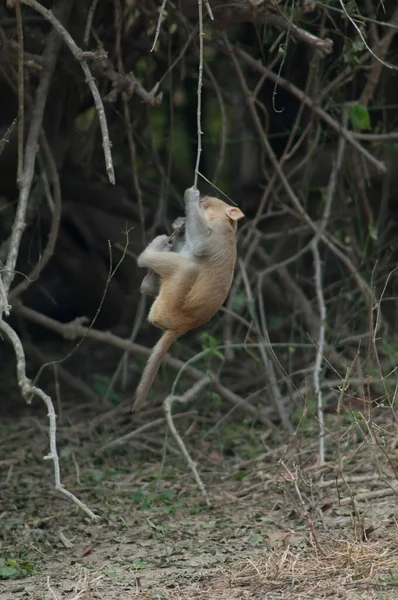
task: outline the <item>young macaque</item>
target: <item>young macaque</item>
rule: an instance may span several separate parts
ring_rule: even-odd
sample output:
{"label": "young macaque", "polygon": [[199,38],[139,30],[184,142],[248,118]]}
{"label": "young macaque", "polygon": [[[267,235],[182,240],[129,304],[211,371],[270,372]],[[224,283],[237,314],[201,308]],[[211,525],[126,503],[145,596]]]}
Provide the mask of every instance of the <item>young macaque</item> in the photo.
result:
{"label": "young macaque", "polygon": [[185,224],[185,235],[182,223],[175,225],[177,241],[174,251],[167,235],[157,236],[138,257],[138,266],[150,269],[143,283],[147,280],[143,292],[149,295],[157,289],[157,282],[153,272],[160,277],[160,290],[151,308],[148,319],[153,324],[163,329],[164,333],[153,349],[137,389],[133,410],[139,410],[143,405],[165,354],[175,340],[191,329],[203,325],[215,315],[228,295],[232,281],[236,258],[236,239],[237,221],[244,216],[239,208],[230,206],[216,198],[206,196],[201,198],[198,190],[194,187],[186,190],[184,197],[186,215]]}

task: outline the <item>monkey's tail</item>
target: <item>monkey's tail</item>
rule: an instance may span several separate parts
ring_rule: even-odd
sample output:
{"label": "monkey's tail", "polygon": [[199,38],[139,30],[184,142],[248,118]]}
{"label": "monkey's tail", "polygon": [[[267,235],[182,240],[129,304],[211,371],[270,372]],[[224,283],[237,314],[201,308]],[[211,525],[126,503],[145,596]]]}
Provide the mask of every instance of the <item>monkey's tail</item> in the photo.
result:
{"label": "monkey's tail", "polygon": [[181,334],[171,330],[166,330],[160,339],[154,347],[152,352],[149,358],[136,391],[135,400],[133,406],[133,411],[137,411],[141,409],[145,402],[151,386],[156,376],[163,358],[172,344]]}

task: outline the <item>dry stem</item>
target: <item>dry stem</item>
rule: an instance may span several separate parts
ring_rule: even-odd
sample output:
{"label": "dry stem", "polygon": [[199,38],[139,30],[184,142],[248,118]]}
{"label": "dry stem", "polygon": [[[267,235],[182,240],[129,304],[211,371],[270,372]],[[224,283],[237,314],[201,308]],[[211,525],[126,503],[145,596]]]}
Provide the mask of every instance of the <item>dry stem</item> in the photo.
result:
{"label": "dry stem", "polygon": [[[4,286],[7,295],[15,275],[15,268],[22,236],[24,229],[29,197],[33,179],[38,143],[46,101],[52,76],[56,63],[61,41],[56,32],[52,31],[48,37],[43,57],[45,60],[36,93],[29,130],[26,142],[23,173],[19,185],[20,190],[16,214],[9,243],[9,247],[4,276]],[[58,2],[63,11],[63,19],[67,20],[70,8],[69,3]]]}
{"label": "dry stem", "polygon": [[41,398],[48,409],[50,450],[49,454],[44,457],[44,460],[52,460],[54,469],[55,489],[65,495],[75,503],[94,520],[100,518],[90,510],[87,505],[66,489],[64,487],[61,482],[59,459],[57,451],[56,436],[56,416],[53,403],[50,397],[42,390],[36,386],[32,385],[31,381],[26,375],[26,363],[25,356],[22,344],[18,336],[12,327],[4,321],[0,319],[0,329],[8,338],[13,346],[16,358],[17,366],[17,379],[22,395],[28,403],[30,403],[32,395]]}
{"label": "dry stem", "polygon": [[285,479],[293,484],[303,516],[307,522],[310,528],[315,545],[321,555],[325,557],[326,553],[320,545],[316,528],[314,523],[303,500],[302,495],[298,486],[298,475],[297,468],[295,475],[289,470],[281,458],[280,462],[286,473]]}
{"label": "dry stem", "polygon": [[84,58],[84,53],[77,45],[69,33],[55,16],[51,10],[48,10],[35,0],[19,0],[24,4],[31,7],[42,15],[47,20],[48,20],[64,41],[80,64],[93,97],[97,112],[101,130],[106,169],[109,180],[113,185],[115,182],[114,170],[111,152],[111,145],[105,112],[101,96],[95,83],[87,62]]}
{"label": "dry stem", "polygon": [[206,503],[210,507],[211,503],[208,495],[195,464],[190,455],[185,445],[174,424],[172,413],[172,404],[174,400],[184,404],[190,400],[206,386],[211,381],[209,377],[205,376],[194,384],[190,389],[181,396],[174,396],[171,393],[164,401],[164,408],[167,422],[170,430],[185,458]]}
{"label": "dry stem", "polygon": [[199,172],[200,161],[202,149],[201,140],[203,133],[201,129],[201,96],[203,81],[203,39],[204,35],[203,28],[203,7],[202,0],[197,0],[198,2],[199,35],[199,61],[198,74],[197,97],[197,153],[194,178],[194,187],[197,188]]}
{"label": "dry stem", "polygon": [[[78,319],[73,322],[64,324],[42,314],[21,304],[16,304],[14,308],[15,312],[35,323],[54,331],[66,339],[73,340],[83,336],[121,349],[133,354],[148,357],[151,351],[151,349],[122,338],[109,332],[103,332],[90,327],[86,327],[81,324],[82,319]],[[249,402],[244,399],[221,384],[214,375],[211,375],[217,390],[223,398],[240,408],[252,417],[267,425],[267,421],[258,409]],[[198,380],[203,378],[203,373],[189,364],[183,362],[167,354],[164,359],[164,363],[179,371],[183,369],[186,374],[192,378]]]}

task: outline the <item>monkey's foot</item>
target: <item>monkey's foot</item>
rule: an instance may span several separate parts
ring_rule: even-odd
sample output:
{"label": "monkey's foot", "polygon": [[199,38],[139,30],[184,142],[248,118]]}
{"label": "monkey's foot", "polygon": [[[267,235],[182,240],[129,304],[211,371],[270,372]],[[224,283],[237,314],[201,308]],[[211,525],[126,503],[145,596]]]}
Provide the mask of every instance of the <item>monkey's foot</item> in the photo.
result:
{"label": "monkey's foot", "polygon": [[172,225],[172,228],[174,232],[178,233],[182,233],[185,228],[186,222],[186,217],[179,217],[175,219]]}
{"label": "monkey's foot", "polygon": [[148,244],[147,249],[152,251],[161,252],[166,252],[170,250],[171,249],[171,245],[169,241],[169,237],[167,235],[163,234],[158,236]]}

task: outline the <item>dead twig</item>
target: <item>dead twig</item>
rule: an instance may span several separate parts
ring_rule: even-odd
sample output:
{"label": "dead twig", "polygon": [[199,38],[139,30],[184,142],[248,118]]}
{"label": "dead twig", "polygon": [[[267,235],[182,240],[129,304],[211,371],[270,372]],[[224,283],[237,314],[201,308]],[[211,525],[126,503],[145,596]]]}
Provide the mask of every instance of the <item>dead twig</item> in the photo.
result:
{"label": "dead twig", "polygon": [[[223,33],[223,40],[229,55],[234,65],[245,99],[258,134],[272,165],[275,170],[286,193],[295,208],[315,233],[318,231],[318,226],[310,217],[303,207],[299,199],[293,190],[286,177],[268,140],[259,117],[253,97],[247,85],[247,83],[234,51],[226,35]],[[321,239],[330,250],[335,254],[351,273],[358,285],[358,286],[367,299],[372,296],[368,285],[359,274],[357,269],[348,256],[338,248],[334,242],[325,234],[321,234]],[[281,81],[281,79],[252,58],[240,49],[236,49],[236,53],[244,58],[249,65],[263,73],[267,73],[271,79]],[[347,130],[345,130],[346,136],[337,124],[338,129],[347,140],[351,140],[369,155],[370,159],[374,164],[377,163],[379,167],[385,170],[385,164],[379,162],[362,148],[362,146],[352,139]],[[301,94],[296,97],[303,98],[303,93],[299,90]],[[291,84],[287,82],[287,89],[290,89]],[[325,113],[328,120],[329,116]],[[316,113],[316,106],[314,110]]]}
{"label": "dead twig", "polygon": [[92,62],[96,73],[109,79],[112,84],[112,90],[104,99],[104,101],[114,103],[117,99],[119,94],[125,92],[130,98],[134,93],[145,102],[151,106],[156,107],[161,104],[163,97],[163,92],[158,93],[160,82],[156,83],[151,91],[148,92],[141,84],[132,72],[126,73],[118,73],[102,49],[96,53],[91,53]]}
{"label": "dead twig", "polygon": [[93,97],[98,116],[102,138],[106,169],[109,180],[113,185],[115,182],[114,170],[111,151],[111,146],[105,112],[101,96],[95,83],[83,51],[79,48],[69,33],[57,18],[54,16],[53,11],[47,9],[35,0],[20,0],[20,2],[32,8],[38,12],[48,21],[49,21],[56,31],[61,37],[80,64]]}
{"label": "dead twig", "polygon": [[24,127],[25,123],[24,104],[24,41],[22,19],[20,5],[20,0],[16,0],[15,6],[18,41],[18,153],[17,176],[17,181],[19,185],[22,181],[23,175],[23,162],[24,158],[23,154],[24,144]]}
{"label": "dead twig", "polygon": [[4,285],[2,275],[0,270],[0,316],[4,311],[4,314],[8,317],[10,313],[11,307],[11,306],[8,301],[7,294]]}
{"label": "dead twig", "polygon": [[297,496],[298,500],[303,516],[307,523],[309,527],[316,547],[320,554],[325,557],[326,553],[321,546],[319,542],[317,531],[314,523],[305,504],[300,490],[298,486],[298,474],[297,467],[295,475],[289,470],[281,458],[280,462],[286,473],[285,480],[292,483]]}
{"label": "dead twig", "polygon": [[[261,328],[256,312],[254,299],[243,260],[239,260],[239,264],[241,271],[248,303],[249,311],[255,328],[260,339],[259,350],[270,385],[275,406],[277,410],[283,426],[287,433],[293,433],[293,428],[286,410],[282,395],[278,384],[274,366],[270,357],[266,350],[268,344],[264,344],[266,336],[268,336],[264,312],[262,321],[263,327]],[[272,347],[268,337],[269,347]]]}
{"label": "dead twig", "polygon": [[[391,45],[393,39],[396,33],[396,29],[390,26],[382,38],[375,41],[376,45],[376,51],[377,55],[367,76],[367,82],[361,93],[359,100],[360,104],[367,106],[370,100],[371,100],[379,82],[382,71],[383,63],[380,59],[384,59]],[[397,26],[398,24],[398,6],[392,16],[389,22],[390,25]]]}
{"label": "dead twig", "polygon": [[195,464],[190,455],[184,443],[175,426],[171,410],[172,410],[172,403],[175,401],[185,404],[204,388],[211,380],[207,375],[194,384],[190,389],[181,396],[174,396],[171,393],[164,401],[164,407],[167,423],[171,432],[179,447],[194,477],[200,491],[208,507],[210,507],[211,503],[208,495]]}
{"label": "dead twig", "polygon": [[[124,117],[126,125],[127,137],[130,155],[131,166],[132,184],[136,194],[141,231],[141,236],[143,247],[147,245],[143,199],[142,192],[138,175],[138,160],[135,142],[134,142],[132,122],[128,100],[128,95],[123,91],[121,95],[122,98]],[[115,25],[116,37],[115,48],[118,65],[118,70],[120,74],[124,75],[124,68],[121,47],[121,40],[122,18],[120,0],[114,0],[115,10]]]}
{"label": "dead twig", "polygon": [[95,11],[99,0],[92,0],[92,2],[90,6],[88,14],[87,19],[84,36],[84,45],[87,46],[89,41],[90,34]]}
{"label": "dead twig", "polygon": [[151,46],[150,52],[153,52],[156,46],[157,41],[160,33],[160,30],[163,19],[166,6],[167,2],[167,0],[163,0],[159,11],[159,15],[156,27],[155,35],[152,47]]}
{"label": "dead twig", "polygon": [[[22,234],[25,228],[25,222],[29,196],[33,179],[38,143],[46,101],[59,50],[62,42],[57,33],[53,30],[48,37],[43,56],[45,63],[41,72],[33,107],[31,120],[26,142],[25,149],[23,174],[19,183],[19,196],[17,209],[8,248],[8,253],[4,278],[4,285],[7,295],[15,275],[15,267],[19,251]],[[68,20],[69,12],[71,7],[70,3],[65,3],[59,0],[54,10],[57,14],[60,10],[64,21]]]}
{"label": "dead twig", "polygon": [[[156,427],[166,422],[166,418],[162,417],[161,418],[155,419],[148,422],[128,433],[105,444],[97,450],[97,454],[107,449],[112,447],[121,445],[126,443],[139,436],[144,432],[148,430]],[[174,419],[197,415],[197,411],[193,410],[194,411],[188,411],[174,416]]]}
{"label": "dead twig", "polygon": [[[79,395],[86,398],[90,402],[98,403],[99,397],[92,389],[92,388],[61,365],[57,365],[57,372],[60,379],[63,380],[68,387],[73,390]],[[36,361],[43,364],[49,362],[49,360],[41,351],[37,346],[31,343],[24,342],[24,346],[27,356],[32,355]]]}
{"label": "dead twig", "polygon": [[[109,332],[105,332],[81,325],[86,319],[78,319],[73,322],[64,324],[57,321],[23,305],[18,303],[13,307],[15,312],[33,322],[58,333],[62,337],[66,339],[74,340],[80,337],[85,337],[125,350],[131,354],[148,357],[151,353],[151,349],[122,338]],[[267,425],[267,421],[258,409],[249,402],[245,400],[221,384],[216,377],[212,375],[212,380],[215,384],[217,390],[224,399],[234,404],[252,417]],[[183,370],[191,378],[198,380],[203,378],[203,372],[167,354],[164,359],[164,363],[179,371]]]}
{"label": "dead twig", "polygon": [[329,38],[322,39],[299,27],[290,21],[288,21],[284,15],[267,14],[265,19],[268,24],[282,31],[288,31],[290,35],[298,41],[303,42],[316,49],[321,51],[324,54],[330,54],[333,49],[333,41]]}
{"label": "dead twig", "polygon": [[[351,23],[356,30],[363,43],[372,56],[382,65],[393,70],[398,70],[398,66],[393,65],[385,61],[380,57],[371,49],[366,40],[360,28],[355,21],[348,12],[345,5],[343,0],[339,0],[341,6],[344,13]],[[398,18],[398,10],[395,14],[390,24],[395,25]]]}
{"label": "dead twig", "polygon": [[377,159],[362,146],[352,134],[352,133],[338,123],[311,98],[305,95],[302,91],[289,81],[278,75],[265,66],[259,61],[254,59],[242,49],[236,47],[235,51],[250,67],[262,74],[267,76],[270,80],[275,82],[281,87],[293,94],[297,98],[305,103],[309,107],[333,129],[344,137],[348,143],[361,153],[377,170],[380,173],[386,173],[386,168],[385,164]]}
{"label": "dead twig", "polygon": [[351,497],[347,497],[343,498],[339,501],[339,504],[344,506],[352,503],[352,501],[359,502],[363,502],[380,498],[391,496],[398,496],[398,486],[392,486],[383,490],[375,490],[364,492],[359,493]]}
{"label": "dead twig", "polygon": [[53,206],[51,222],[47,243],[43,253],[39,260],[28,275],[14,288],[11,290],[9,295],[11,302],[23,292],[37,279],[44,268],[48,263],[53,254],[58,235],[61,218],[61,212],[62,208],[61,199],[61,189],[57,167],[51,150],[43,130],[40,136],[40,143],[45,155],[50,172],[51,178],[53,185]]}
{"label": "dead twig", "polygon": [[197,185],[199,173],[200,160],[202,151],[202,137],[203,133],[201,127],[201,97],[203,81],[203,40],[204,36],[203,25],[203,5],[202,0],[197,0],[198,4],[199,38],[199,60],[198,73],[197,96],[197,152],[194,177],[194,187],[197,188]]}
{"label": "dead twig", "polygon": [[[314,264],[314,278],[319,314],[319,332],[316,347],[316,354],[313,372],[314,389],[317,399],[317,404],[318,418],[320,430],[319,443],[319,460],[322,465],[325,461],[325,437],[324,414],[323,399],[320,384],[320,376],[324,352],[325,340],[326,312],[326,307],[322,282],[322,273],[320,256],[319,251],[319,241],[326,230],[330,216],[333,199],[336,191],[338,174],[341,168],[343,158],[346,144],[345,138],[341,137],[339,143],[336,160],[333,166],[327,190],[325,205],[320,225],[318,231],[313,238],[311,246]],[[347,111],[345,111],[343,125],[345,128],[347,121]]]}
{"label": "dead twig", "polygon": [[38,396],[45,404],[48,409],[50,453],[44,457],[44,460],[52,460],[54,469],[55,489],[69,498],[94,520],[100,518],[93,513],[88,506],[63,486],[61,482],[59,459],[57,451],[56,434],[56,416],[53,403],[50,397],[41,389],[33,385],[30,379],[26,375],[26,363],[24,350],[21,342],[18,336],[12,327],[3,320],[0,319],[0,329],[7,337],[10,341],[14,349],[16,359],[17,379],[22,395],[27,402],[30,403],[32,396]]}
{"label": "dead twig", "polygon": [[315,240],[312,246],[312,250],[314,265],[314,278],[319,310],[319,332],[316,349],[316,354],[313,372],[314,389],[317,399],[317,411],[320,430],[319,441],[319,459],[321,465],[325,462],[325,431],[324,420],[323,399],[320,384],[320,375],[321,371],[325,340],[326,307],[323,293],[321,265],[318,244]]}

